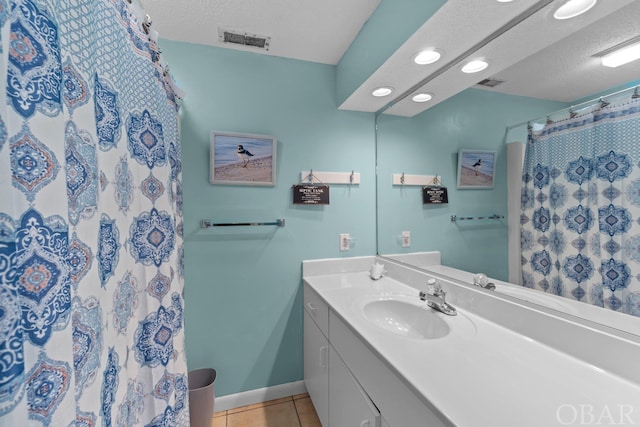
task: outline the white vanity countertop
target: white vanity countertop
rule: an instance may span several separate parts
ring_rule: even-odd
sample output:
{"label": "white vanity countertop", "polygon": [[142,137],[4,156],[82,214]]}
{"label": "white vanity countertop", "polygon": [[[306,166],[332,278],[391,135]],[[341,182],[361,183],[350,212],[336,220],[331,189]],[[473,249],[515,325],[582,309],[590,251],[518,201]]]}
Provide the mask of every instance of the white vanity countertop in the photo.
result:
{"label": "white vanity countertop", "polygon": [[432,339],[412,339],[383,330],[365,318],[362,309],[363,303],[385,293],[418,295],[415,289],[387,276],[374,282],[365,271],[304,277],[305,281],[326,301],[333,311],[345,320],[411,388],[443,413],[453,425],[464,427],[527,427],[543,427],[561,425],[579,425],[582,414],[590,411],[595,418],[592,424],[601,419],[600,425],[620,424],[620,420],[640,425],[640,385],[619,377],[459,308],[457,316],[448,316],[438,313],[450,326],[451,332],[442,338]]}

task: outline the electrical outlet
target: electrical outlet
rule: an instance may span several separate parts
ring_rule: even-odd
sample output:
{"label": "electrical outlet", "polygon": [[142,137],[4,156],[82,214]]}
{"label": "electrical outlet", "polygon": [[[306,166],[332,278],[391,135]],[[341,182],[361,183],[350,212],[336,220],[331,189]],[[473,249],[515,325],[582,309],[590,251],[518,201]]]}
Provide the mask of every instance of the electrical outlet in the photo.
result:
{"label": "electrical outlet", "polygon": [[409,247],[411,246],[411,242],[410,231],[403,231],[402,234],[402,247]]}
{"label": "electrical outlet", "polygon": [[349,234],[347,233],[343,233],[339,235],[340,241],[340,251],[348,251],[350,248],[350,241],[351,239]]}

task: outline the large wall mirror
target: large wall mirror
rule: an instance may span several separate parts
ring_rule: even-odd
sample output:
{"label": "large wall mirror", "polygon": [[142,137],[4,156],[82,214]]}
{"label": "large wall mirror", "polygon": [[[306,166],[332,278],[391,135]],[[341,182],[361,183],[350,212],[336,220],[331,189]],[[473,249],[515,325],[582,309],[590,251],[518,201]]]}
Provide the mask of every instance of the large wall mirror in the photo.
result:
{"label": "large wall mirror", "polygon": [[[569,115],[569,107],[640,84],[639,62],[616,68],[602,67],[598,53],[628,40],[640,41],[635,17],[640,16],[640,2],[600,0],[584,15],[562,21],[554,19],[552,15],[565,1],[529,2],[533,5],[483,38],[469,41],[467,46],[456,46],[461,38],[453,34],[440,38],[452,41],[450,46],[438,46],[445,54],[441,65],[433,64],[424,69],[424,77],[376,115],[377,173],[377,252],[383,256],[436,250],[441,252],[442,264],[470,272],[483,273],[498,280],[509,281],[509,219],[514,219],[514,214],[509,215],[507,191],[510,185],[520,185],[518,178],[508,177],[508,147],[511,142],[526,142],[528,121],[544,123],[551,113]],[[462,149],[495,151],[495,173],[492,189],[457,189],[458,152]],[[423,204],[421,186],[392,185],[392,175],[407,174],[436,176],[448,190],[448,204]],[[592,307],[600,311],[591,320],[640,336],[640,317],[619,314],[603,308]],[[472,77],[460,73],[460,65],[469,57],[489,58],[489,69]],[[430,19],[449,19],[455,7],[470,7],[470,2],[451,0],[441,8],[453,8],[441,14],[437,13]],[[505,218],[470,221],[452,221],[452,217],[487,217],[494,214]],[[419,105],[411,98],[418,93],[428,93],[432,99]],[[462,52],[457,56],[446,58],[447,52]],[[402,233],[410,232],[409,247]],[[448,28],[446,21],[433,28]],[[632,96],[632,89],[617,96]],[[473,21],[473,13],[462,13]]]}

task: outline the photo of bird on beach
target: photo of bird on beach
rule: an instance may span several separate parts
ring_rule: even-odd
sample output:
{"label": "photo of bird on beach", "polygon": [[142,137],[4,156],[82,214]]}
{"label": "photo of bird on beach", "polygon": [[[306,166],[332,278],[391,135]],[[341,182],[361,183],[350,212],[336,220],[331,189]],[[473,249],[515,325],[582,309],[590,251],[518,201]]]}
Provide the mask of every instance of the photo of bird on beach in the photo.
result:
{"label": "photo of bird on beach", "polygon": [[277,143],[274,137],[266,135],[244,134],[212,131],[211,138],[211,170],[210,183],[217,184],[262,185],[275,185],[275,175],[276,151]]}
{"label": "photo of bird on beach", "polygon": [[491,151],[473,150],[460,150],[458,157],[458,188],[492,188],[494,183],[495,163],[495,157],[496,153]]}
{"label": "photo of bird on beach", "polygon": [[250,157],[253,157],[254,155],[243,147],[244,146],[240,144],[237,148],[237,155],[243,162],[243,168],[247,168],[248,162],[249,164]]}

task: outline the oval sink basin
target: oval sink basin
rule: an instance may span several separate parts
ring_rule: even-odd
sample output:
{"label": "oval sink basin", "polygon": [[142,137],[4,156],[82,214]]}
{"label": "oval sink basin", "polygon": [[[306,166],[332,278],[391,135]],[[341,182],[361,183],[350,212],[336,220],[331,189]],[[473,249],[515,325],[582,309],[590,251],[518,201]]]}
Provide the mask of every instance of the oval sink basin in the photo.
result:
{"label": "oval sink basin", "polygon": [[379,327],[393,333],[411,338],[422,339],[433,339],[440,338],[447,335],[450,331],[449,325],[437,314],[424,303],[420,305],[397,299],[383,299],[369,302],[364,305],[363,310],[365,317]]}

